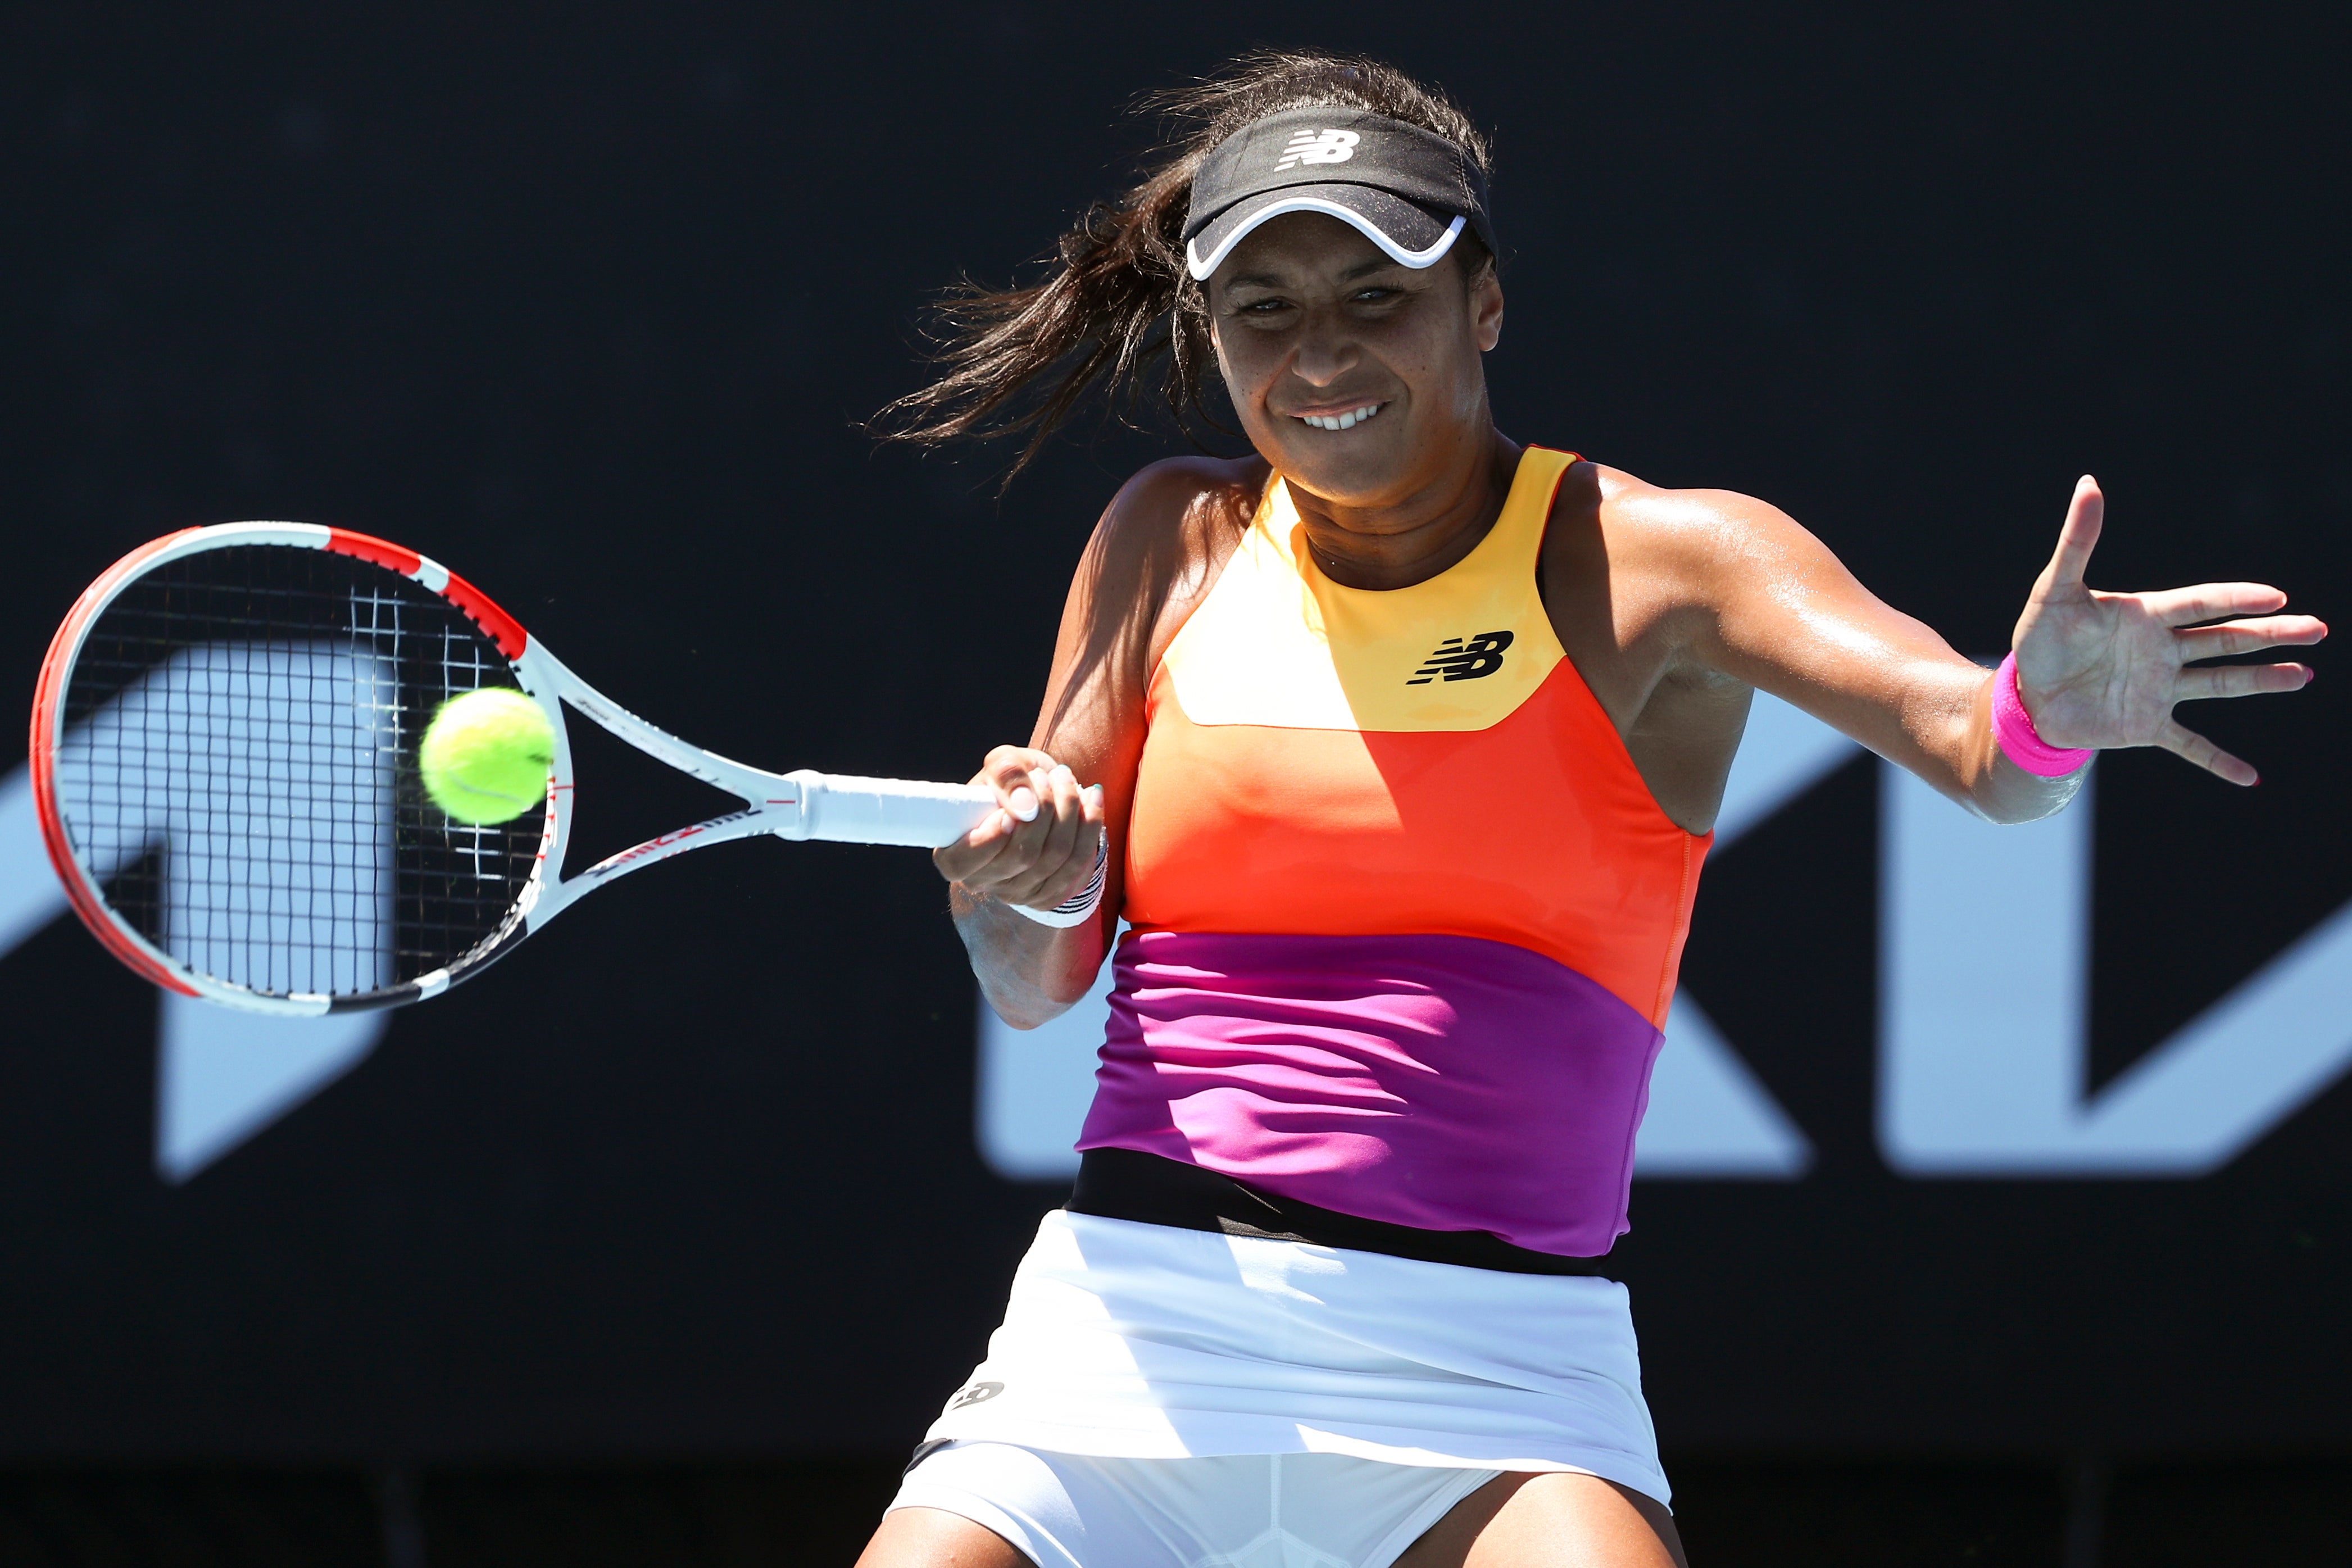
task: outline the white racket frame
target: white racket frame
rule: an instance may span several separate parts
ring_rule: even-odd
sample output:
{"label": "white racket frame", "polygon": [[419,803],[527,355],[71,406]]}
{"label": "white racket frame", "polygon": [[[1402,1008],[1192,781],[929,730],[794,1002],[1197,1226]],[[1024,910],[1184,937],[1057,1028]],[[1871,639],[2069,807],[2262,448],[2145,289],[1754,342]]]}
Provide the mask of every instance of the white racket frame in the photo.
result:
{"label": "white racket frame", "polygon": [[[436,997],[501,956],[586,894],[621,876],[697,848],[759,835],[936,849],[963,835],[997,808],[986,787],[759,769],[693,746],[623,708],[580,678],[478,590],[431,559],[368,535],[316,525],[256,520],[189,528],[151,542],[121,559],[85,591],[56,634],[43,666],[32,718],[31,761],[37,810],[52,862],[77,913],[114,955],[145,977],[169,990],[248,1010],[298,1016],[397,1005]],[[556,740],[536,862],[505,925],[457,962],[395,987],[353,996],[263,992],[201,973],[159,948],[113,910],[76,852],[58,805],[54,772],[64,737],[64,698],[88,633],[109,605],[132,584],[160,566],[213,549],[258,545],[316,549],[351,556],[397,572],[439,595],[471,620],[509,661],[516,685],[547,714]],[[571,833],[574,785],[566,706],[641,751],[741,800],[741,809],[655,837],[566,877],[561,873]]]}

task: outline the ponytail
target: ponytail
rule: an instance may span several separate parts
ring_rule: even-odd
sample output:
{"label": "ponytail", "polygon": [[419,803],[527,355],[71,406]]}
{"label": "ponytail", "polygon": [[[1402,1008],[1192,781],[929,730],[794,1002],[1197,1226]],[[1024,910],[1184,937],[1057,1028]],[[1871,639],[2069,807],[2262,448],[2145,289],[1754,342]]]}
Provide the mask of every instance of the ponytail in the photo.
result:
{"label": "ponytail", "polygon": [[941,372],[930,384],[886,406],[872,425],[879,436],[933,447],[961,437],[1026,436],[1005,482],[1029,465],[1098,384],[1120,418],[1132,424],[1156,369],[1158,402],[1179,429],[1196,437],[1200,427],[1227,429],[1202,400],[1214,358],[1202,291],[1187,272],[1181,237],[1194,173],[1208,152],[1234,131],[1262,117],[1291,109],[1329,106],[1364,110],[1420,126],[1461,145],[1483,172],[1490,172],[1491,149],[1475,124],[1444,95],[1370,59],[1324,54],[1268,52],[1244,57],[1218,77],[1144,100],[1141,106],[1187,128],[1160,150],[1145,177],[1117,204],[1095,204],[1045,260],[1045,277],[1033,285],[995,291],[967,280],[940,303],[933,322]]}

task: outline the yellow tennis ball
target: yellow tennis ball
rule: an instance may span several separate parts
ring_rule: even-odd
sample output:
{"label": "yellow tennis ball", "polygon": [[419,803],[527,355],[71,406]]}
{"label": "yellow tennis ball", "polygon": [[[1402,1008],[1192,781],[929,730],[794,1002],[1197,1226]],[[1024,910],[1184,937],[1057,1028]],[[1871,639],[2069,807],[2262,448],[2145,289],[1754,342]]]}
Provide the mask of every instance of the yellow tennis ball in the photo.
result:
{"label": "yellow tennis ball", "polygon": [[556,737],[542,708],[522,692],[511,688],[486,687],[454,696],[443,703],[424,733],[417,753],[419,774],[427,795],[450,819],[474,826],[507,822],[529,811],[544,799],[554,758]]}

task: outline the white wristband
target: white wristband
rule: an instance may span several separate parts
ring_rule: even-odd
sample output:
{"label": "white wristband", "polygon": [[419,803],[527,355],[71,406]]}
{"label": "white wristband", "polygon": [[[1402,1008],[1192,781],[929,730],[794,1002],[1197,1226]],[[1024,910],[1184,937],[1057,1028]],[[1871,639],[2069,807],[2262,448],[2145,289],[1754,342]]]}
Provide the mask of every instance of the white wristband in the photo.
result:
{"label": "white wristband", "polygon": [[1015,913],[1039,924],[1062,928],[1075,926],[1091,916],[1101,900],[1105,885],[1108,852],[1107,832],[1098,836],[1096,862],[1089,880],[1077,893],[1051,910],[1043,911],[1016,904],[1006,904]]}

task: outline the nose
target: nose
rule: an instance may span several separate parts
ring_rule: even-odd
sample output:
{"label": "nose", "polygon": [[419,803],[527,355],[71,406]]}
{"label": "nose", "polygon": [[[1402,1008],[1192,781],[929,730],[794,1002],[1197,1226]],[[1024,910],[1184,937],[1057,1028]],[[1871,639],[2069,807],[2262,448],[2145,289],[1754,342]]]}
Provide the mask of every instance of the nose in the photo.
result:
{"label": "nose", "polygon": [[1343,323],[1318,310],[1302,326],[1297,336],[1291,369],[1303,381],[1318,389],[1328,386],[1354,367],[1360,356]]}

